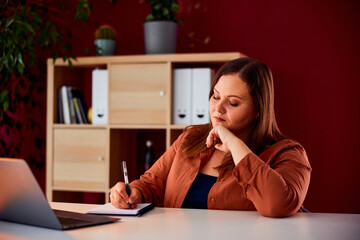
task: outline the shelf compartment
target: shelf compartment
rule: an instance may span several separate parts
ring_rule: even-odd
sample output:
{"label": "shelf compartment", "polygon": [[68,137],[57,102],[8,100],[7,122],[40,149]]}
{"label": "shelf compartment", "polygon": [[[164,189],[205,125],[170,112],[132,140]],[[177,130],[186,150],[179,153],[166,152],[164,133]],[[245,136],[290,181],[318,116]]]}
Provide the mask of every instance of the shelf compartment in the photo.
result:
{"label": "shelf compartment", "polygon": [[56,202],[64,202],[77,203],[98,204],[103,204],[106,202],[105,199],[105,192],[100,192],[102,191],[96,192],[89,192],[83,191],[79,189],[77,191],[57,190],[54,189],[53,194],[53,201]]}
{"label": "shelf compartment", "polygon": [[144,163],[146,147],[146,141],[149,140],[153,142],[153,144],[155,155],[155,159],[158,159],[165,151],[166,133],[166,129],[111,129],[110,132],[110,186],[112,186],[119,181],[123,181],[123,175],[121,167],[121,161],[126,161],[128,169],[129,181],[132,181],[139,178],[140,175],[144,173]]}
{"label": "shelf compartment", "polygon": [[54,151],[53,174],[53,187],[83,188],[90,189],[103,189],[107,188],[107,171],[106,146],[106,131],[101,129],[54,129]]}

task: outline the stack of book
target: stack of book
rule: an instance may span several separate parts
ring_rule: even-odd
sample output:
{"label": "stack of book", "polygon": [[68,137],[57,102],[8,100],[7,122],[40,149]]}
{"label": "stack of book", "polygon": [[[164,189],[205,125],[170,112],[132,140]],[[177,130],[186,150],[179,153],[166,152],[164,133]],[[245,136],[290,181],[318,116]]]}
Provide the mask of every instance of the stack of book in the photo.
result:
{"label": "stack of book", "polygon": [[85,124],[89,123],[87,116],[88,107],[84,99],[82,91],[73,87],[69,86],[63,86],[58,89],[58,122],[68,124]]}

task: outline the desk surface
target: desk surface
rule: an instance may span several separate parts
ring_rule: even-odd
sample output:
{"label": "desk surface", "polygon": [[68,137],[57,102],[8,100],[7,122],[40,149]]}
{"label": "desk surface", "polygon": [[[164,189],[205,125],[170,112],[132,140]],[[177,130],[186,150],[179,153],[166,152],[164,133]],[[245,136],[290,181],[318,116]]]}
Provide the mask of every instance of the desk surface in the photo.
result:
{"label": "desk surface", "polygon": [[[71,239],[114,239],[118,240],[123,239],[157,239],[199,239],[208,240],[213,239],[217,240],[240,239],[257,239],[261,240],[270,239],[284,239],[291,240],[302,239],[300,240],[322,239],[326,240],[333,239],[339,240],[343,239],[360,240],[360,214],[298,213],[291,217],[278,219],[263,217],[254,211],[232,211],[210,210],[176,209],[168,208],[156,208],[141,217],[122,217],[119,222],[104,225],[85,228],[66,231],[60,231],[0,221],[0,239],[60,239],[64,240]],[[51,203],[51,206],[56,209],[84,212],[96,206],[87,204]]]}

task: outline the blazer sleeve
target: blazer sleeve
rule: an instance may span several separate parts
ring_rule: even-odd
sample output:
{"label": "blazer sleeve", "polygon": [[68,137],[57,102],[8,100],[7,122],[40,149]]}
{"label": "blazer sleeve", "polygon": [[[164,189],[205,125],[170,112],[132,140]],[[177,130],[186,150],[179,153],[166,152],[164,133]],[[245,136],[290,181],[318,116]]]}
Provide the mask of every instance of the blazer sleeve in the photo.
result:
{"label": "blazer sleeve", "polygon": [[163,206],[165,190],[168,175],[175,157],[180,147],[183,137],[186,133],[182,133],[178,138],[164,154],[154,163],[152,167],[141,176],[139,177],[141,178],[130,183],[130,185],[139,189],[143,196],[145,202],[153,203],[157,206]]}
{"label": "blazer sleeve", "polygon": [[272,156],[271,159],[263,159],[251,152],[241,160],[233,170],[233,174],[239,183],[245,190],[247,198],[252,202],[259,213],[265,216],[272,217],[283,217],[292,215],[299,210],[305,198],[309,185],[311,168],[305,151],[300,144],[293,144],[293,146],[283,149]]}

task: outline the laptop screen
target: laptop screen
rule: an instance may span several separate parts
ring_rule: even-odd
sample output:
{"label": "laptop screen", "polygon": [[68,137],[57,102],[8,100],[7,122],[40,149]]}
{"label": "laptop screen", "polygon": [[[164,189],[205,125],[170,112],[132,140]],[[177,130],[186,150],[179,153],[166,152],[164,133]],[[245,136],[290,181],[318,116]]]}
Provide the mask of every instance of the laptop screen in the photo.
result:
{"label": "laptop screen", "polygon": [[63,226],[59,221],[53,210],[51,208],[41,189],[26,162],[21,159],[8,159],[0,158],[0,219],[13,222],[61,230],[61,229],[65,229],[88,226],[104,223],[113,222],[120,219],[101,216],[102,217],[76,213],[76,218],[80,218],[81,214],[87,221],[86,225],[84,222],[78,226],[73,224],[69,227]]}

